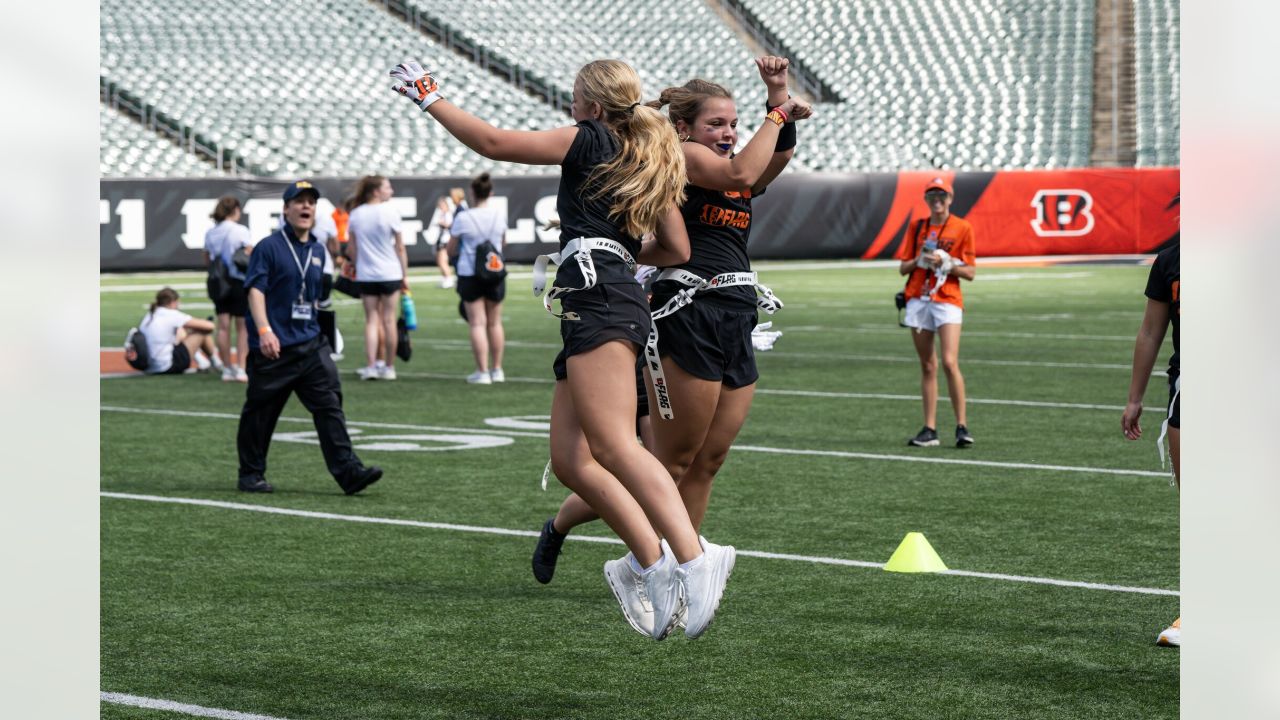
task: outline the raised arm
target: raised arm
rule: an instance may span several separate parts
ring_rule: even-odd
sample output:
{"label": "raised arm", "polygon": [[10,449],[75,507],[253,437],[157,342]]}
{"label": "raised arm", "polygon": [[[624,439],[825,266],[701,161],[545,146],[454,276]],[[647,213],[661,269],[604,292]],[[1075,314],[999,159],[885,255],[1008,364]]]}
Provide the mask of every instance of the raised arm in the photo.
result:
{"label": "raised arm", "polygon": [[521,131],[498,128],[444,99],[436,80],[415,61],[405,61],[389,73],[400,82],[391,89],[415,102],[421,109],[428,113],[452,135],[472,150],[490,159],[534,165],[559,165],[571,146],[577,131],[577,127],[566,127],[540,131]]}
{"label": "raised arm", "polygon": [[637,259],[638,263],[660,267],[670,267],[682,264],[688,261],[691,255],[691,248],[686,228],[678,207],[672,206],[661,218],[652,239],[647,238],[642,241],[642,247]]}

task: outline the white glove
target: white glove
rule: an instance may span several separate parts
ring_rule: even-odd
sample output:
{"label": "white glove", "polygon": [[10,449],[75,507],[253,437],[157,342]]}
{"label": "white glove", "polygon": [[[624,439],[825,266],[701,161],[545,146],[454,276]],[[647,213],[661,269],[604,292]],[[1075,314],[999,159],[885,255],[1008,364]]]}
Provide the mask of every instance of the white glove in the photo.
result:
{"label": "white glove", "polygon": [[760,352],[765,352],[771,350],[775,342],[783,333],[780,331],[769,331],[772,325],[771,321],[757,325],[753,330],[751,336],[751,341],[754,348]]}
{"label": "white glove", "polygon": [[942,275],[949,275],[955,264],[954,259],[944,250],[939,249],[934,252],[939,259],[939,263],[937,267],[937,272]]}
{"label": "white glove", "polygon": [[435,101],[443,98],[438,84],[432,75],[414,60],[407,60],[391,70],[390,75],[397,80],[401,81],[402,85],[393,85],[391,89],[412,100],[424,111]]}

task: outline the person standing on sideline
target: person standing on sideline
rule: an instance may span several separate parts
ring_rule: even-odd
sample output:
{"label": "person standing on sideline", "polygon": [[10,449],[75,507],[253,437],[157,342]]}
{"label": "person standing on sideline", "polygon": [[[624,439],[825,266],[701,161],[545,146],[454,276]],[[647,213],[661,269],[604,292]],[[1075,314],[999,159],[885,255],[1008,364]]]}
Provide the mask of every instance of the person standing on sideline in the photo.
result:
{"label": "person standing on sideline", "polygon": [[958,448],[970,447],[975,442],[967,427],[965,387],[958,360],[963,310],[963,296],[959,280],[973,281],[975,274],[976,253],[973,229],[969,222],[949,212],[954,194],[950,183],[939,176],[928,182],[924,195],[930,214],[911,225],[897,253],[900,274],[909,276],[905,290],[907,302],[904,322],[909,328],[922,370],[921,387],[925,425],[916,436],[907,441],[909,446],[928,447],[939,445],[936,416],[938,359],[934,349],[934,336],[938,336],[943,367],[956,420],[955,441]]}
{"label": "person standing on sideline", "polygon": [[466,380],[472,384],[492,384],[506,381],[502,367],[505,337],[501,314],[506,285],[504,278],[488,282],[479,276],[476,256],[478,247],[488,240],[501,256],[505,250],[506,217],[487,205],[494,186],[488,173],[483,173],[471,182],[473,204],[471,209],[455,218],[449,231],[448,254],[457,256],[457,292],[465,305],[476,369]]}
{"label": "person standing on sideline", "polygon": [[[1168,370],[1169,402],[1167,416],[1157,443],[1163,464],[1164,460],[1163,440],[1167,433],[1174,480],[1180,490],[1180,415],[1179,410],[1180,388],[1179,337],[1180,307],[1180,243],[1176,242],[1157,255],[1150,272],[1145,292],[1147,300],[1143,321],[1136,339],[1128,398],[1121,420],[1123,435],[1130,440],[1139,440],[1143,434],[1139,420],[1143,410],[1143,400],[1150,377],[1168,328],[1172,327],[1173,352]],[[1157,637],[1157,644],[1163,646],[1180,646],[1180,617]]]}
{"label": "person standing on sideline", "polygon": [[[559,253],[542,257],[535,265],[535,294],[547,289],[544,306],[559,319],[563,347],[553,363],[556,385],[552,397],[550,444],[552,467],[557,477],[591,505],[632,551],[627,560],[641,579],[641,585],[617,586],[605,577],[631,627],[658,641],[667,637],[685,609],[685,637],[699,638],[713,620],[737,556],[733,546],[713,544],[698,536],[667,469],[635,442],[634,368],[652,322],[644,292],[633,276],[635,264],[670,265],[688,261],[689,246],[679,209],[685,181],[684,158],[671,125],[656,111],[643,105],[640,79],[634,68],[619,60],[597,60],[582,66],[575,78],[571,108],[574,125],[539,131],[498,129],[446,100],[435,78],[415,61],[404,62],[390,71],[397,90],[469,148],[492,160],[561,167],[556,209],[562,224]],[[559,265],[552,287],[545,288],[547,263],[553,259]],[[645,604],[652,612],[636,618],[629,609]],[[559,298],[562,313],[550,308]]]}
{"label": "person standing on sideline", "polygon": [[[248,352],[245,318],[247,303],[243,282],[245,275],[233,261],[234,254],[242,247],[251,253],[252,245],[248,228],[240,223],[242,212],[240,200],[235,195],[225,195],[219,199],[210,217],[216,224],[206,232],[204,240],[204,258],[206,266],[214,262],[221,262],[227,269],[231,287],[225,299],[215,303],[216,324],[215,341],[217,352],[223,363],[222,382],[247,382],[247,375],[243,369]],[[230,350],[232,325],[234,323],[237,351],[233,362]]]}
{"label": "person standing on sideline", "polygon": [[447,245],[450,238],[450,228],[457,215],[466,210],[465,193],[462,188],[451,188],[448,195],[440,198],[432,217],[428,238],[434,240],[436,251],[436,264],[441,273],[440,288],[445,289],[453,288],[456,282],[454,277]]}
{"label": "person standing on sideline", "polygon": [[158,291],[146,317],[139,323],[139,330],[145,337],[149,353],[147,374],[182,374],[189,368],[194,357],[200,372],[210,368],[214,351],[212,337],[215,325],[208,320],[195,318],[179,310],[179,293],[171,288],[166,287]]}
{"label": "person standing on sideline", "polygon": [[366,366],[357,372],[362,380],[396,380],[394,367],[398,338],[396,320],[401,292],[407,289],[407,255],[401,232],[401,217],[389,202],[394,192],[389,180],[383,176],[371,175],[360,178],[356,191],[357,205],[350,213],[348,224],[349,249],[354,252],[357,281],[365,313]]}
{"label": "person standing on sideline", "polygon": [[356,494],[382,477],[381,468],[363,465],[353,452],[342,407],[341,385],[328,342],[320,332],[316,308],[322,295],[326,248],[309,234],[315,222],[318,188],[302,179],[288,186],[283,193],[285,225],[255,245],[244,284],[248,290],[250,350],[246,367],[249,379],[237,437],[239,460],[239,491],[272,493],[274,487],[265,480],[267,452],[278,419],[289,398],[294,392],[312,415],[326,466],[346,495]]}

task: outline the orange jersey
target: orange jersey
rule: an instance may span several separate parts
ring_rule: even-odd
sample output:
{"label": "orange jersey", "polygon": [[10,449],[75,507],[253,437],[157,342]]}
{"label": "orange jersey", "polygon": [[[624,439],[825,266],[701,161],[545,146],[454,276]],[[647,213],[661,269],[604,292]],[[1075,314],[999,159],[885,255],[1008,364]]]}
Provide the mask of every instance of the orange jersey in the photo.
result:
{"label": "orange jersey", "polygon": [[[920,249],[928,239],[936,239],[938,247],[970,267],[976,264],[974,233],[971,224],[959,216],[951,215],[941,226],[918,221],[912,223],[908,228],[908,235],[899,246],[896,258],[903,261],[913,259],[919,255]],[[963,296],[958,276],[950,275],[933,296],[933,301],[951,304],[963,308]],[[923,297],[926,280],[932,282],[933,271],[918,267],[911,272],[905,290],[906,299]]]}
{"label": "orange jersey", "polygon": [[349,213],[345,210],[341,208],[335,208],[332,215],[336,228],[338,243],[346,243],[348,240],[347,233],[349,218]]}

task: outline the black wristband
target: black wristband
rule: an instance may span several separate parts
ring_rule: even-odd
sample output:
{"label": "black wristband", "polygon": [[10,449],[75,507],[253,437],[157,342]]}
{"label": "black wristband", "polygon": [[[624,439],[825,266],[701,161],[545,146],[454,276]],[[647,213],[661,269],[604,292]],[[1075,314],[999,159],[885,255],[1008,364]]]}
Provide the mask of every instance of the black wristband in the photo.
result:
{"label": "black wristband", "polygon": [[775,144],[774,152],[782,152],[792,150],[797,144],[796,122],[791,121],[783,124],[779,131],[779,135]]}
{"label": "black wristband", "polygon": [[[774,152],[784,152],[792,149],[797,145],[796,132],[796,125],[794,121],[789,120],[780,127],[779,136],[775,144]],[[767,110],[772,110],[774,106],[771,106],[766,99],[765,106]],[[788,93],[788,100],[791,96]]]}

